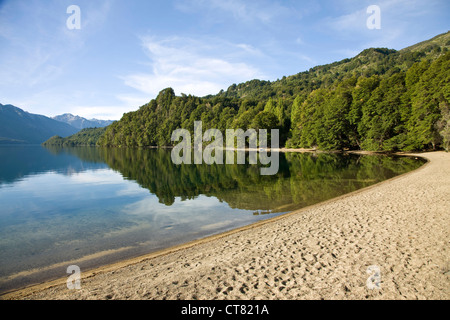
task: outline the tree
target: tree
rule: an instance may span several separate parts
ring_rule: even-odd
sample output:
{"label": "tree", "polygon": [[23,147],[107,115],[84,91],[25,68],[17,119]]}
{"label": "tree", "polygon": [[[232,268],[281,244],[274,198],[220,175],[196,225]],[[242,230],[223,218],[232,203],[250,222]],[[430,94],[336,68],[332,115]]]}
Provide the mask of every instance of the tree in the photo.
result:
{"label": "tree", "polygon": [[273,82],[256,80],[234,85],[216,95],[210,95],[202,98],[183,94],[177,98],[172,88],[163,89],[157,97],[134,112],[124,114],[121,120],[110,126],[98,140],[99,145],[112,146],[134,146],[165,145],[170,141],[171,129],[184,128],[193,131],[194,121],[202,120],[204,129],[216,128],[222,131],[233,128],[249,129],[254,126],[269,129],[276,128],[280,130],[280,143],[290,147],[317,148],[329,150],[349,148],[388,151],[439,148],[447,143],[448,105],[450,101],[450,52],[446,52],[449,32],[429,42],[398,51],[381,48],[366,49],[356,57],[317,67]]}
{"label": "tree", "polygon": [[435,149],[442,140],[438,127],[438,123],[441,119],[442,115],[440,105],[444,106],[449,103],[449,93],[448,93],[450,77],[450,53],[447,53],[431,63],[412,87],[411,90],[411,115],[407,123],[408,131],[408,141],[407,150],[418,150],[430,148]]}

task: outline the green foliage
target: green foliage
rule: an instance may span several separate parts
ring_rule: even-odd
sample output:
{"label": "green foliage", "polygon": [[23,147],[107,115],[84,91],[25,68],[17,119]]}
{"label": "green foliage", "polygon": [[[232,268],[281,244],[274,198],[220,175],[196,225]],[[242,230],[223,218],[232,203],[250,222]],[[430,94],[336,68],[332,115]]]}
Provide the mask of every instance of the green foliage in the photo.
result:
{"label": "green foliage", "polygon": [[228,128],[280,129],[280,144],[290,147],[317,148],[325,150],[358,149],[381,151],[414,150],[434,149],[448,146],[448,107],[450,103],[449,66],[450,53],[447,49],[450,33],[446,33],[430,40],[399,51],[383,48],[366,49],[354,58],[316,67],[304,72],[272,82],[255,80],[233,85],[215,95],[200,97],[182,95],[177,97],[171,88],[163,89],[156,98],[136,111],[124,114],[121,120],[110,125],[97,143],[103,146],[136,147],[173,145],[171,134],[176,128],[187,128],[192,134],[195,121],[203,121],[203,129],[216,128],[223,132]]}
{"label": "green foliage", "polygon": [[66,147],[81,146],[95,146],[100,138],[102,137],[107,128],[103,127],[101,128],[89,128],[83,129],[77,133],[73,135],[66,138],[63,138],[59,136],[54,136],[49,139],[42,144],[48,146],[62,146]]}
{"label": "green foliage", "polygon": [[441,104],[441,112],[442,116],[441,120],[439,120],[437,124],[437,128],[439,132],[443,139],[442,146],[447,152],[450,151],[450,106],[449,104],[445,102]]}

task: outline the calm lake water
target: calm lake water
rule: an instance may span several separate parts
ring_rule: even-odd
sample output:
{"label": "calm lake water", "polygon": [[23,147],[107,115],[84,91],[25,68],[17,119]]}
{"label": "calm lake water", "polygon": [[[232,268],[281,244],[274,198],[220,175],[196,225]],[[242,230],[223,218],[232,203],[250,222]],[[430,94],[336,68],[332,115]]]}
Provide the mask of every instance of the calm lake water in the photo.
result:
{"label": "calm lake water", "polygon": [[273,176],[261,176],[258,165],[172,165],[170,150],[152,149],[125,149],[79,148],[54,149],[37,146],[0,146],[0,292],[42,281],[67,276],[67,266],[74,264],[83,270],[129,258],[266,219],[352,191],[418,168],[424,161],[408,157],[370,156],[343,154],[330,154],[294,153],[280,154],[279,173]]}

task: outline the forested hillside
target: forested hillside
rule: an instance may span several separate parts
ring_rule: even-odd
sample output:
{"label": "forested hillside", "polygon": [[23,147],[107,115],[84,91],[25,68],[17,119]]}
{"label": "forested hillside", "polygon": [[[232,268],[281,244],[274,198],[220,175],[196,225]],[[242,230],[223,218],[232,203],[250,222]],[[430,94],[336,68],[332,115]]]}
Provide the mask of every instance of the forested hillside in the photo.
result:
{"label": "forested hillside", "polygon": [[100,138],[106,130],[104,126],[99,128],[85,128],[73,135],[65,138],[58,136],[54,136],[47,140],[41,145],[48,146],[72,147],[74,146],[95,146]]}
{"label": "forested hillside", "polygon": [[164,89],[157,97],[134,112],[124,114],[121,120],[110,125],[98,141],[98,145],[139,147],[148,146],[169,146],[175,143],[170,140],[172,132],[178,128],[185,128],[193,132],[194,121],[203,121],[203,129],[216,128],[224,132],[228,128],[280,129],[281,135],[280,145],[290,147],[315,148],[326,150],[359,149],[378,151],[403,151],[448,148],[450,143],[450,31],[432,39],[399,51],[383,48],[373,48],[365,50],[353,58],[317,67],[273,82],[254,80],[237,85],[233,84],[228,89],[217,94],[201,98],[190,95],[176,96],[171,88]]}

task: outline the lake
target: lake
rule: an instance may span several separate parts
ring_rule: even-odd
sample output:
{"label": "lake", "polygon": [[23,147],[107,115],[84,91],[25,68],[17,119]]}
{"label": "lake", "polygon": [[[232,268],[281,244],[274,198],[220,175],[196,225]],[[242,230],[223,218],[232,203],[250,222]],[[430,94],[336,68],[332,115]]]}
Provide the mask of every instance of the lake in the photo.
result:
{"label": "lake", "polygon": [[48,148],[37,146],[0,146],[0,292],[60,277],[67,277],[67,266],[75,264],[84,270],[130,258],[267,219],[359,189],[420,167],[424,160],[407,157],[380,155],[359,155],[340,153],[280,153],[278,175],[262,176],[258,165],[174,165],[167,149]]}

